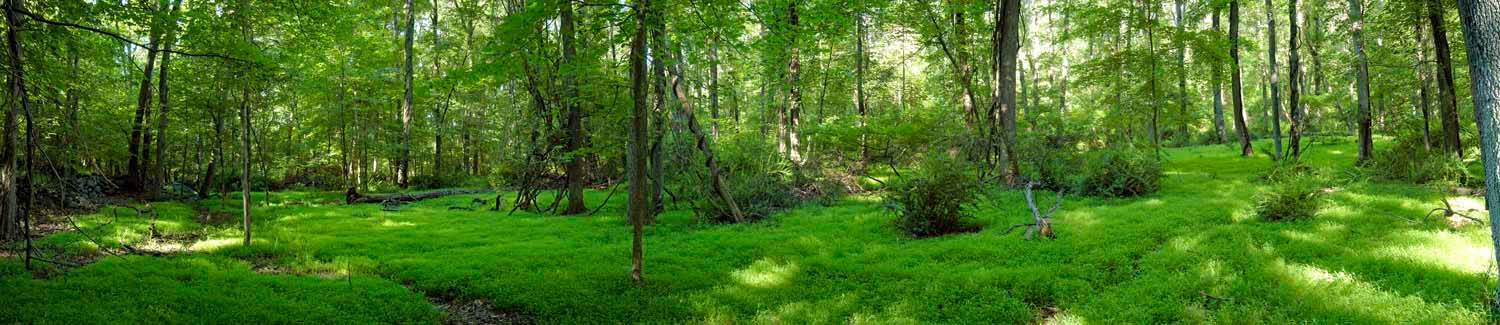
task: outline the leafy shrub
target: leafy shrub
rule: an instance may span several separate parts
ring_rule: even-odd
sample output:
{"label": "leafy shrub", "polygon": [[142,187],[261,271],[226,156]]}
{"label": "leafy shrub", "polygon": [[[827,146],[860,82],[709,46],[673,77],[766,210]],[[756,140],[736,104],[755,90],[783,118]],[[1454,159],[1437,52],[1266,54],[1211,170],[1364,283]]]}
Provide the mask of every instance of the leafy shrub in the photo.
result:
{"label": "leafy shrub", "polygon": [[1435,146],[1430,150],[1423,146],[1420,135],[1401,136],[1390,148],[1373,154],[1364,167],[1373,176],[1380,179],[1420,184],[1441,183],[1451,183],[1455,185],[1463,185],[1474,184],[1483,180],[1471,174],[1464,161],[1444,152]]}
{"label": "leafy shrub", "polygon": [[1125,150],[1109,149],[1090,152],[1084,160],[1082,170],[1077,173],[1078,180],[1078,191],[1086,195],[1105,197],[1130,197],[1153,193],[1159,189],[1162,170],[1160,163],[1148,152],[1136,150]]}
{"label": "leafy shrub", "polygon": [[975,221],[965,208],[977,199],[975,191],[978,182],[964,172],[972,169],[961,167],[961,163],[944,158],[940,158],[924,165],[921,173],[891,186],[884,199],[884,205],[897,214],[895,225],[900,229],[910,235],[918,238],[977,231],[983,226]]}
{"label": "leafy shrub", "polygon": [[1067,140],[1054,137],[1046,139],[1023,137],[1014,151],[1020,167],[1020,175],[1023,179],[1037,182],[1038,187],[1051,190],[1070,189],[1077,186],[1079,169],[1083,164],[1084,157],[1082,153],[1075,149],[1073,144],[1066,142]]}
{"label": "leafy shrub", "polygon": [[1325,190],[1328,180],[1325,172],[1294,161],[1286,161],[1273,166],[1266,176],[1271,183],[1270,187],[1255,196],[1255,208],[1257,215],[1269,221],[1296,220],[1312,218],[1322,206],[1324,202]]}
{"label": "leafy shrub", "polygon": [[[715,148],[728,191],[748,221],[763,219],[781,210],[793,207],[801,203],[793,191],[793,185],[789,180],[791,174],[789,165],[768,139],[752,132],[744,132],[753,135],[733,135],[722,138],[724,142]],[[677,181],[703,185],[690,187],[690,193],[683,193],[696,200],[697,213],[709,223],[733,223],[734,219],[727,206],[709,191],[710,179],[684,179]],[[701,177],[708,173],[697,171],[689,174]],[[696,168],[702,166],[700,162],[687,165]]]}

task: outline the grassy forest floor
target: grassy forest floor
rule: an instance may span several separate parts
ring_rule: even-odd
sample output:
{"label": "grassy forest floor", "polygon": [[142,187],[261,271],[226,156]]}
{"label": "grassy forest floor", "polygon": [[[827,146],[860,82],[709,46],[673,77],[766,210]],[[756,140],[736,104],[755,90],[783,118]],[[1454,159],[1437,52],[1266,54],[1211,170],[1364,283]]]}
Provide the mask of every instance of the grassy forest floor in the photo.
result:
{"label": "grassy forest floor", "polygon": [[[628,279],[630,233],[620,195],[594,217],[558,217],[449,209],[494,194],[445,197],[412,204],[399,211],[382,211],[379,204],[341,205],[340,193],[278,193],[255,209],[255,244],[241,248],[236,201],[156,202],[157,228],[168,241],[143,242],[151,221],[129,209],[106,209],[77,221],[107,246],[125,242],[175,253],[158,256],[106,257],[82,267],[36,279],[24,274],[18,258],[0,259],[0,322],[51,323],[440,322],[444,316],[429,300],[485,300],[503,313],[543,323],[847,323],[1013,323],[1043,321],[1066,323],[1216,322],[1221,323],[1485,323],[1491,254],[1487,228],[1473,225],[1453,230],[1440,222],[1410,223],[1441,203],[1438,192],[1425,187],[1345,177],[1315,220],[1272,223],[1253,216],[1252,198],[1262,186],[1259,177],[1271,164],[1266,158],[1242,159],[1228,145],[1169,149],[1162,191],[1142,198],[1109,200],[1067,196],[1055,219],[1058,239],[1024,241],[1004,226],[1030,219],[1020,191],[988,195],[975,215],[992,225],[977,233],[913,240],[894,229],[877,196],[851,196],[831,206],[806,205],[750,225],[704,225],[686,208],[668,211],[645,233],[645,284],[639,287]],[[1313,144],[1305,160],[1347,174],[1355,157],[1354,145],[1346,142]],[[38,241],[50,251],[97,252],[101,249],[78,233],[62,231]],[[1462,207],[1481,208],[1482,198],[1462,197],[1451,200]],[[591,205],[603,201],[606,191],[588,193]]]}

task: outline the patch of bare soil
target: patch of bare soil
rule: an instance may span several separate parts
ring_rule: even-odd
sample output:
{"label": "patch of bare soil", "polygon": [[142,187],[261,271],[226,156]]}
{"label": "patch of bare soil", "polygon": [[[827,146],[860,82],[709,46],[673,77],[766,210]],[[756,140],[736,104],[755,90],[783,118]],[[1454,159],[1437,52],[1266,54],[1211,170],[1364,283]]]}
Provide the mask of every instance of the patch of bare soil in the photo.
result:
{"label": "patch of bare soil", "polygon": [[475,324],[537,324],[534,319],[518,311],[509,311],[496,309],[492,304],[480,299],[466,299],[448,300],[437,297],[430,297],[427,299],[444,312],[443,320],[445,324]]}

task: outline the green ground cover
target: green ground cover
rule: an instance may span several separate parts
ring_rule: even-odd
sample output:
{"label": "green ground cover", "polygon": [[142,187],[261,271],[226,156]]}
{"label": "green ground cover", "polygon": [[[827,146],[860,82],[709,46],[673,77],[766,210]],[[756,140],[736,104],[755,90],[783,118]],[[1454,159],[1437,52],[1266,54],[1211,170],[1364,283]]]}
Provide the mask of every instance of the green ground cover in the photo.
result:
{"label": "green ground cover", "polygon": [[[1220,323],[1484,323],[1492,260],[1487,229],[1478,225],[1453,230],[1438,222],[1415,224],[1397,217],[1417,218],[1439,205],[1440,195],[1426,187],[1362,179],[1350,171],[1355,152],[1351,143],[1313,144],[1305,160],[1342,174],[1316,219],[1292,222],[1267,222],[1253,215],[1252,198],[1264,185],[1259,176],[1272,164],[1264,158],[1238,158],[1234,147],[1210,146],[1166,150],[1166,173],[1160,193],[1133,199],[1095,199],[1068,195],[1055,218],[1058,240],[1023,240],[1002,230],[1030,218],[1020,191],[987,194],[974,215],[991,225],[982,232],[918,240],[902,237],[876,196],[851,196],[827,207],[811,204],[747,225],[702,225],[686,207],[669,210],[645,234],[645,284],[636,286],[628,278],[630,231],[623,218],[623,196],[619,195],[596,216],[560,217],[449,209],[494,194],[445,197],[412,204],[399,211],[382,211],[378,204],[341,206],[338,193],[274,193],[269,201],[258,194],[254,245],[240,247],[236,201],[156,202],[158,232],[179,242],[185,252],[169,256],[107,257],[83,267],[33,280],[13,257],[0,261],[0,321],[28,323],[162,323],[329,322],[333,323],[438,322],[443,316],[424,296],[486,300],[502,311],[526,315],[544,323],[1008,323],[1042,321],[1069,323],[1215,322]],[[102,244],[143,243],[152,220],[125,209],[106,209],[78,220]],[[101,250],[78,233],[58,233],[38,242],[48,248],[82,254]],[[1482,198],[1451,199],[1463,207],[1482,207]],[[601,202],[608,191],[589,192],[589,203]],[[230,214],[209,219],[198,208]]]}

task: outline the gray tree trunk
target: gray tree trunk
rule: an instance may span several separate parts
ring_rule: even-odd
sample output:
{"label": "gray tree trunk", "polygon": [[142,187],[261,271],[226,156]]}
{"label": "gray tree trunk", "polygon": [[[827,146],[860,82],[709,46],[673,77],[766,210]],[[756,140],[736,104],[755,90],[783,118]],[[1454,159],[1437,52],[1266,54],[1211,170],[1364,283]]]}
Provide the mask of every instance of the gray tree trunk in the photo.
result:
{"label": "gray tree trunk", "polygon": [[1229,32],[1232,79],[1231,92],[1233,103],[1233,119],[1240,139],[1241,155],[1246,157],[1253,156],[1253,149],[1247,124],[1245,118],[1243,100],[1243,89],[1239,49],[1239,29],[1240,13],[1238,0],[1230,0]]}
{"label": "gray tree trunk", "polygon": [[1463,154],[1463,149],[1460,138],[1460,129],[1456,103],[1455,87],[1449,43],[1447,39],[1444,23],[1444,11],[1440,0],[1428,0],[1427,5],[1430,28],[1433,37],[1437,66],[1437,81],[1439,93],[1440,116],[1443,132],[1443,144],[1445,149],[1461,158]]}
{"label": "gray tree trunk", "polygon": [[1356,90],[1357,106],[1356,114],[1358,134],[1358,149],[1357,162],[1364,162],[1372,156],[1372,147],[1370,113],[1370,94],[1369,85],[1368,62],[1363,46],[1362,36],[1364,25],[1361,0],[1349,0],[1349,9],[1351,24],[1352,49],[1355,57]]}
{"label": "gray tree trunk", "polygon": [[411,123],[413,106],[413,65],[414,21],[415,21],[413,0],[405,0],[406,16],[404,42],[404,61],[403,82],[404,92],[400,109],[401,133],[399,155],[395,168],[398,185],[404,188],[408,185],[410,164]]}
{"label": "gray tree trunk", "polygon": [[[1500,174],[1500,131],[1500,114],[1495,113],[1500,107],[1500,0],[1458,0],[1458,7],[1465,36],[1471,80],[1475,118],[1480,134],[1479,138],[1487,191],[1485,195],[1495,253],[1500,251],[1500,225],[1492,221],[1500,219]],[[1497,287],[1495,299],[1500,299],[1500,287]],[[1500,264],[1500,254],[1495,259]]]}
{"label": "gray tree trunk", "polygon": [[627,214],[633,230],[630,277],[637,282],[642,281],[643,256],[642,224],[649,216],[654,206],[651,202],[651,197],[648,192],[648,182],[646,170],[646,147],[648,127],[647,122],[648,111],[646,81],[646,18],[650,5],[650,0],[638,0],[635,5],[634,20],[635,33],[631,42],[631,91],[633,102],[629,120],[629,134],[627,156],[627,180],[629,188]]}
{"label": "gray tree trunk", "polygon": [[579,214],[587,211],[584,202],[583,176],[584,172],[584,160],[579,152],[584,144],[581,106],[577,103],[579,99],[575,83],[573,62],[576,51],[574,44],[575,25],[571,0],[559,0],[561,14],[561,44],[563,51],[561,64],[563,65],[562,78],[564,97],[562,104],[567,115],[567,127],[568,131],[566,175],[568,191],[568,204],[561,214]]}

